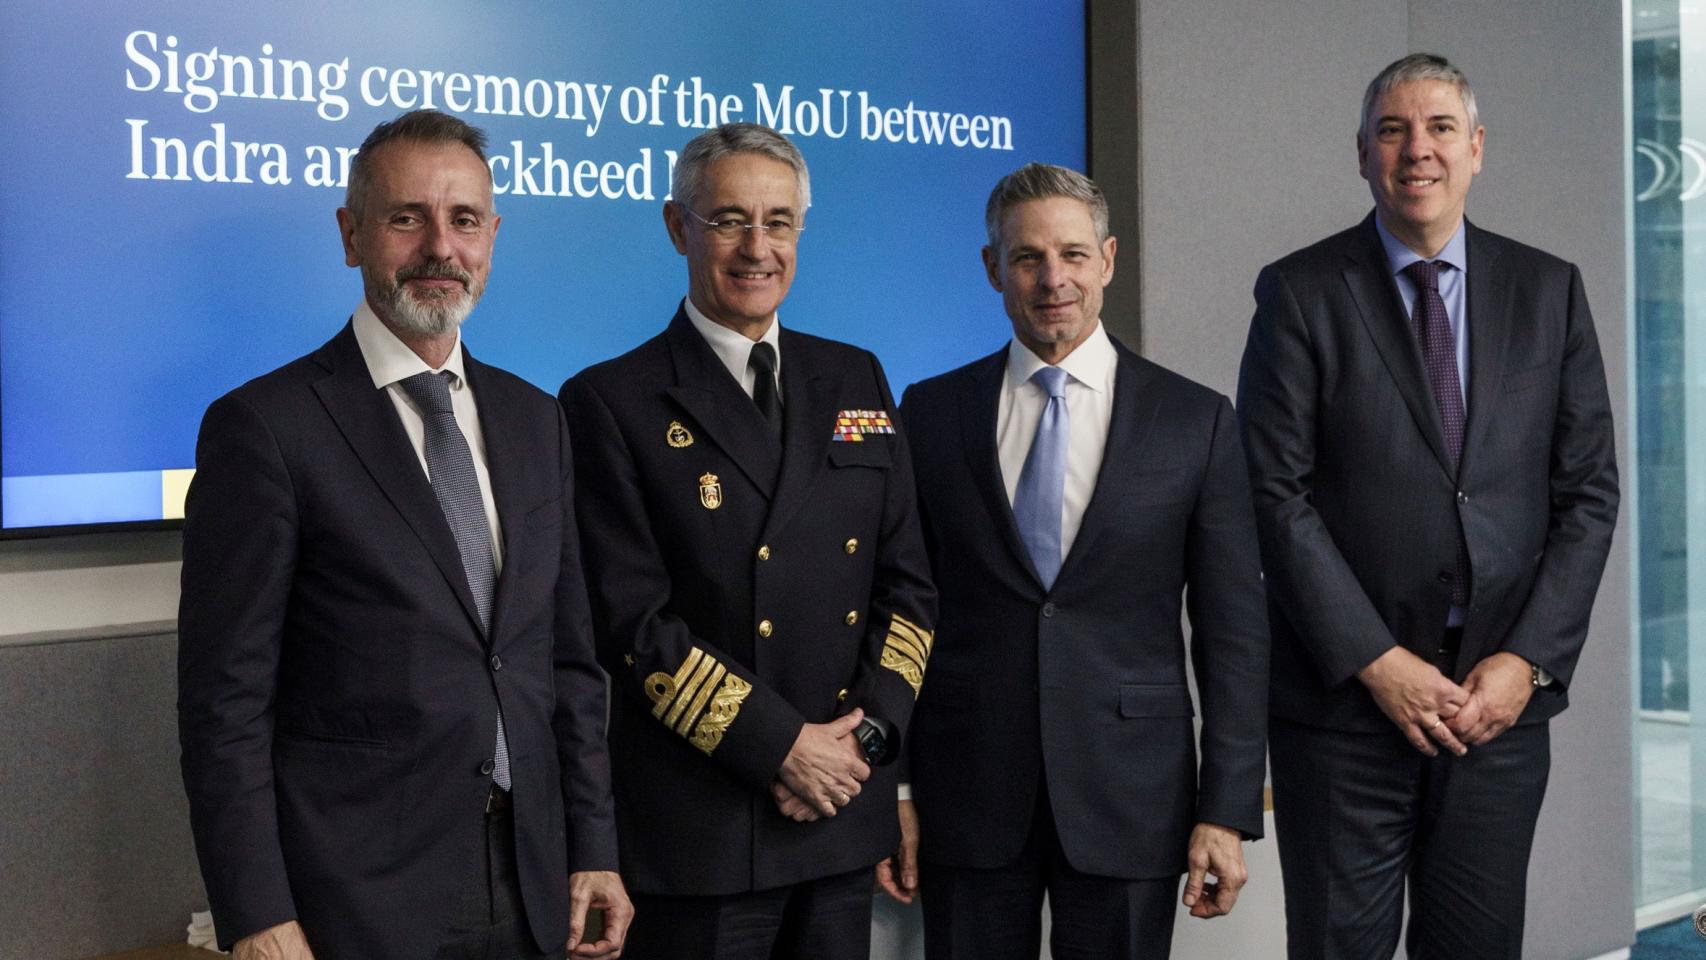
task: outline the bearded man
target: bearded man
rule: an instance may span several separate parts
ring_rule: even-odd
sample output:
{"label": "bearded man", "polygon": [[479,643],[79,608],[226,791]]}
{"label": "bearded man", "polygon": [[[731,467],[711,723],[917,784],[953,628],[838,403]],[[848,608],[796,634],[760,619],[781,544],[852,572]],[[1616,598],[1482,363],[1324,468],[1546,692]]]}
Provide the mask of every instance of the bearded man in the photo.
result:
{"label": "bearded man", "polygon": [[[179,671],[182,763],[196,844],[222,948],[252,958],[609,958],[619,954],[632,908],[619,878],[605,733],[605,680],[594,659],[575,522],[569,436],[554,399],[510,374],[474,360],[458,331],[485,288],[498,223],[481,131],[438,111],[415,111],[374,129],[353,164],[345,207],[337,212],[346,263],[361,270],[366,297],[340,333],[316,351],[231,392],[210,406],[202,425],[185,516]],[[602,934],[586,925],[591,907],[604,911]]]}

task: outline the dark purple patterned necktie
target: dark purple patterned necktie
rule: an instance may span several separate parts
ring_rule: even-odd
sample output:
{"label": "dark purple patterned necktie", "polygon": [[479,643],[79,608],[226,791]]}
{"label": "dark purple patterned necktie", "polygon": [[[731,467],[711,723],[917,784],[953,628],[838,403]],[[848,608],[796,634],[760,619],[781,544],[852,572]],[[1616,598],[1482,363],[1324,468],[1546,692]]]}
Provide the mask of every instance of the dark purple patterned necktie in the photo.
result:
{"label": "dark purple patterned necktie", "polygon": [[[1466,414],[1456,359],[1456,346],[1445,305],[1437,284],[1441,265],[1436,261],[1417,261],[1404,268],[1404,272],[1415,285],[1417,294],[1412,313],[1430,386],[1441,420],[1447,452],[1455,479],[1461,455],[1466,419]],[[1452,603],[1459,608],[1468,609],[1469,560],[1460,525],[1456,560],[1452,580]]]}

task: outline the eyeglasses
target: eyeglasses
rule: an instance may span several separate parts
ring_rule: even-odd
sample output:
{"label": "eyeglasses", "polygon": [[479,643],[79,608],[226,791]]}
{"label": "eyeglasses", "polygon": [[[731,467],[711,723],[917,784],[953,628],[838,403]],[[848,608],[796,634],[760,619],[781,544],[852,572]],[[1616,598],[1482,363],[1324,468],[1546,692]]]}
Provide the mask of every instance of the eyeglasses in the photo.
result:
{"label": "eyeglasses", "polygon": [[704,218],[685,205],[677,203],[677,207],[702,224],[713,235],[723,241],[744,240],[745,236],[755,230],[768,239],[772,246],[784,247],[793,245],[805,228],[789,220],[778,218],[756,223],[730,215],[720,216],[714,220]]}

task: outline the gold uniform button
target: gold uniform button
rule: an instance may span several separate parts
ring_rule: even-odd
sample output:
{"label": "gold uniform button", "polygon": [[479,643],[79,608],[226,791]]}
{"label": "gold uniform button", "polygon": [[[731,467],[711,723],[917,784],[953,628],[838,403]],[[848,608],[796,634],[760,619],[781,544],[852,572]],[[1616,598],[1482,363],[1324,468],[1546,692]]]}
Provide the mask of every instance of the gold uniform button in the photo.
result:
{"label": "gold uniform button", "polygon": [[759,622],[757,630],[760,637],[769,638],[773,631],[773,623],[768,619],[764,619]]}
{"label": "gold uniform button", "polygon": [[845,687],[838,692],[837,697],[837,702],[845,702],[849,692]]}
{"label": "gold uniform button", "polygon": [[768,545],[761,545],[757,553],[758,559],[762,561],[767,561],[772,554]]}
{"label": "gold uniform button", "polygon": [[854,554],[858,548],[859,542],[857,538],[849,538],[844,545],[845,552],[849,555]]}
{"label": "gold uniform button", "polygon": [[858,622],[859,616],[858,611],[849,611],[846,615],[845,620],[846,624],[850,626],[854,625]]}

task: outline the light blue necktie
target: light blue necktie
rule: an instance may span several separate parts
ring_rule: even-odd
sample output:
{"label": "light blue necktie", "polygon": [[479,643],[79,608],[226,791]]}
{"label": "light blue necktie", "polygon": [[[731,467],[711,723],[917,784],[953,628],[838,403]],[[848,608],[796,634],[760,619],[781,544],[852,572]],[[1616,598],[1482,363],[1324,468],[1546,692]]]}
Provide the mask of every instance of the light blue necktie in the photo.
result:
{"label": "light blue necktie", "polygon": [[1065,391],[1067,373],[1057,366],[1045,365],[1031,377],[1049,396],[1019,478],[1014,497],[1013,510],[1020,535],[1028,550],[1039,578],[1046,589],[1051,589],[1062,565],[1062,538],[1061,527],[1069,432],[1069,415]]}
{"label": "light blue necktie", "polygon": [[[450,392],[449,371],[437,373],[421,372],[399,382],[423,414],[425,455],[430,483],[453,534],[478,615],[489,634],[496,576],[489,525],[470,447],[455,418]],[[507,791],[511,786],[507,740],[499,708],[492,776],[494,783]]]}

